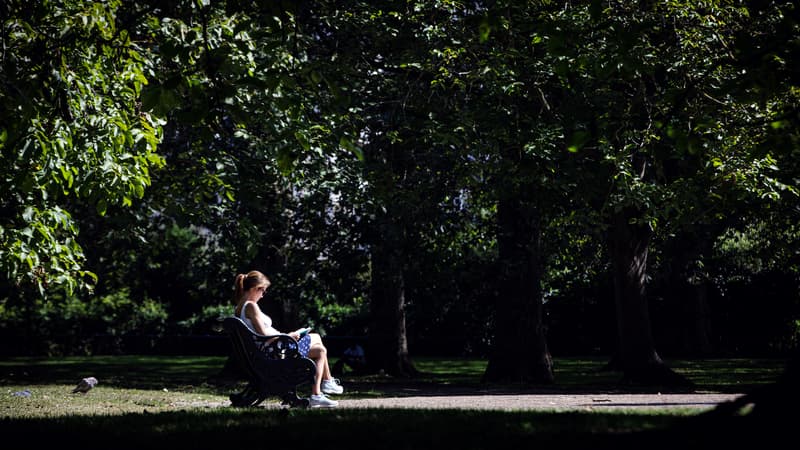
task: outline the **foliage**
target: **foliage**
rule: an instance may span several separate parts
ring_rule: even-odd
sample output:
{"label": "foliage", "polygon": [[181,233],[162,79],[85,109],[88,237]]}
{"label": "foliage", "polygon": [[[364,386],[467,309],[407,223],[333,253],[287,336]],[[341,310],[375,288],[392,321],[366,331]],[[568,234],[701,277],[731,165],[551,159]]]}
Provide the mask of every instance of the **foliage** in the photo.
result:
{"label": "foliage", "polygon": [[187,319],[178,322],[177,324],[182,333],[187,335],[200,334],[209,334],[221,332],[222,328],[221,323],[224,318],[231,315],[232,306],[228,303],[216,305],[205,305],[199,312],[194,314]]}
{"label": "foliage", "polygon": [[[800,230],[795,222],[782,222],[776,217],[767,215],[746,221],[742,229],[732,227],[726,230],[720,237],[715,246],[715,257],[719,260],[718,265],[720,284],[736,280],[749,281],[750,277],[766,271],[784,272],[796,276],[800,275],[800,261],[797,249],[800,242]],[[772,223],[771,219],[777,219],[778,223]]]}
{"label": "foliage", "polygon": [[[331,130],[331,121],[320,115],[315,86],[319,81],[309,68],[307,49],[309,38],[295,21],[297,12],[292,5],[277,5],[270,13],[251,4],[208,5],[165,18],[149,38],[155,43],[170,42],[154,57],[153,72],[166,74],[148,95],[153,108],[168,113],[167,169],[157,175],[159,184],[146,199],[145,209],[158,211],[160,221],[200,229],[215,244],[193,270],[184,266],[176,275],[197,281],[184,285],[193,298],[175,312],[181,318],[204,303],[229,297],[234,274],[260,268],[275,281],[272,291],[285,315],[277,317],[280,326],[289,327],[313,314],[315,298],[335,298],[345,302],[358,294],[358,282],[354,280],[362,271],[351,204],[341,190],[355,190],[350,148],[341,148],[342,139]],[[179,291],[167,296],[174,305]],[[164,252],[153,252],[154,257],[164,258]],[[203,70],[189,69],[197,62]],[[169,92],[174,99],[165,98],[162,92]],[[341,273],[353,274],[351,278],[342,278]]]}
{"label": "foliage", "polygon": [[117,352],[121,351],[123,338],[130,334],[144,335],[156,339],[165,332],[168,315],[162,304],[148,298],[140,299],[131,299],[127,290],[122,290],[116,293],[86,301],[80,297],[52,295],[48,300],[36,299],[31,304],[17,305],[3,304],[4,324],[3,339],[14,340],[13,336],[27,336],[28,345],[22,347],[29,351],[51,355],[65,355]]}
{"label": "foliage", "polygon": [[796,349],[800,338],[797,318],[800,313],[800,254],[797,249],[799,235],[796,224],[770,213],[744,221],[742,228],[732,227],[726,230],[716,242],[713,256],[709,260],[709,277],[718,290],[721,300],[716,307],[716,314],[729,316],[720,321],[720,328],[741,331],[730,334],[725,343],[728,348],[750,353],[758,352],[779,354]]}
{"label": "foliage", "polygon": [[[225,310],[234,273],[260,268],[274,281],[266,306],[283,328],[308,324],[331,333],[363,333],[375,250],[383,245],[402,257],[411,343],[439,342],[456,352],[483,354],[491,347],[498,274],[497,212],[500,199],[515,198],[541,217],[542,292],[554,337],[594,347],[613,325],[609,316],[599,316],[611,289],[604,245],[611,216],[632,211],[627,219],[655,231],[649,279],[661,280],[673,259],[688,257],[693,277],[716,280],[718,292],[729,292],[739,281],[778,271],[796,281],[795,229],[798,169],[797,13],[793,2],[461,2],[412,2],[86,1],[9,3],[0,4],[3,46],[0,99],[0,217],[0,321],[20,325],[23,315],[65,304],[89,309],[102,298],[152,299],[167,316],[165,328],[203,334]],[[686,235],[718,244],[716,254],[682,255]],[[115,300],[104,307],[130,308],[130,304]],[[97,297],[77,289],[94,285]]]}
{"label": "foliage", "polygon": [[4,279],[24,289],[35,288],[43,296],[49,285],[63,285],[69,293],[91,281],[93,276],[81,267],[84,257],[76,241],[78,230],[70,212],[61,207],[65,197],[77,198],[94,206],[98,214],[104,215],[111,206],[131,206],[134,199],[141,198],[150,181],[150,169],[160,167],[164,161],[155,152],[161,137],[162,121],[141,108],[139,99],[147,82],[143,50],[131,38],[130,31],[117,25],[121,1],[42,3],[12,2],[4,5],[2,76],[3,88],[0,97],[0,145],[2,149],[0,164],[6,169],[0,187],[3,220],[0,224],[0,266]]}

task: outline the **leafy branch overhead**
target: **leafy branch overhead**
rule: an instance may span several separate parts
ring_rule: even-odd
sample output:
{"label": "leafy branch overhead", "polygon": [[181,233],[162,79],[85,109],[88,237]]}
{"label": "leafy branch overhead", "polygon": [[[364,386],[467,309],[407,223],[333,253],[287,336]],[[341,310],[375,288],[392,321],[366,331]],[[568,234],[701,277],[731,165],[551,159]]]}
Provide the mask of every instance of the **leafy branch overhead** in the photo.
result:
{"label": "leafy branch overhead", "polygon": [[[751,220],[742,230],[759,230],[766,210],[777,228],[795,221],[798,190],[798,8],[790,1],[701,2],[407,1],[280,2],[177,0],[31,2],[12,0],[0,4],[2,51],[0,55],[0,296],[38,297],[64,288],[66,296],[95,285],[103,296],[130,285],[131,298],[148,299],[155,291],[179,323],[206,307],[214,311],[228,294],[229,274],[258,266],[283,278],[274,289],[288,315],[314,314],[331,324],[364,307],[384,275],[413,318],[431,320],[419,333],[437,329],[443,310],[495,319],[494,300],[513,273],[538,273],[540,278],[517,277],[530,305],[609,276],[606,239],[615,228],[636,229],[656,255],[673,237],[708,226],[709,241],[737,234],[723,230]],[[171,283],[152,282],[156,275],[170,277]],[[642,284],[652,272],[643,262]]]}

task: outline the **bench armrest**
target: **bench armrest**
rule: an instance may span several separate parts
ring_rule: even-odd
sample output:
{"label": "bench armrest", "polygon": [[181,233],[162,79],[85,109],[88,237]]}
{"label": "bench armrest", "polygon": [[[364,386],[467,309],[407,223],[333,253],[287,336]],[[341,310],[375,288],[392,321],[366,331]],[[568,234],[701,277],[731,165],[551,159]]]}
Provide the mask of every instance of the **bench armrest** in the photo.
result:
{"label": "bench armrest", "polygon": [[262,352],[272,359],[283,359],[300,357],[298,343],[290,336],[286,334],[270,335],[262,335],[253,333],[253,338],[256,345]]}
{"label": "bench armrest", "polygon": [[268,335],[263,335],[256,333],[244,324],[242,320],[236,317],[228,317],[223,320],[223,327],[233,339],[234,347],[241,353],[240,357],[246,359],[257,353],[262,353],[266,359],[278,359],[297,358],[301,357],[298,344],[292,337],[286,334]]}

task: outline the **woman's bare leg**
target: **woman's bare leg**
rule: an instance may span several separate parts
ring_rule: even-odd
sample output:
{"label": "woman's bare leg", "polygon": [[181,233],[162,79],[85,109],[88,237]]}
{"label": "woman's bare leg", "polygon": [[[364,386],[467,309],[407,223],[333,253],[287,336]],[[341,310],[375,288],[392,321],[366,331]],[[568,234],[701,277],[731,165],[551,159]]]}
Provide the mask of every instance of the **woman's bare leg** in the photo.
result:
{"label": "woman's bare leg", "polygon": [[320,335],[316,333],[311,333],[310,336],[311,340],[310,344],[309,357],[317,362],[318,371],[317,372],[318,378],[321,374],[321,380],[326,380],[332,378],[327,356],[327,350],[323,344]]}
{"label": "woman's bare leg", "polygon": [[311,344],[309,350],[308,357],[314,360],[317,368],[315,376],[314,384],[312,387],[312,395],[321,395],[321,384],[322,380],[326,380],[331,378],[331,374],[328,362],[327,354],[327,350],[323,344],[319,335],[317,334],[311,334]]}

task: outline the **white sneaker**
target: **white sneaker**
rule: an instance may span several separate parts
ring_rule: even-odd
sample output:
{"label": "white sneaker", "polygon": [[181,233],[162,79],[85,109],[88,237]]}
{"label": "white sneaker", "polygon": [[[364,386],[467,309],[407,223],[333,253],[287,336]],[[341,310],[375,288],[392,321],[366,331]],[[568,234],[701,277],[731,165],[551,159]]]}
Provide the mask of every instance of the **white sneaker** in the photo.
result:
{"label": "white sneaker", "polygon": [[323,380],[321,384],[321,391],[326,394],[342,394],[344,390],[339,380],[334,378],[331,379]]}
{"label": "white sneaker", "polygon": [[323,394],[318,395],[311,395],[310,400],[309,406],[313,408],[330,408],[338,406],[338,402],[328,398]]}

